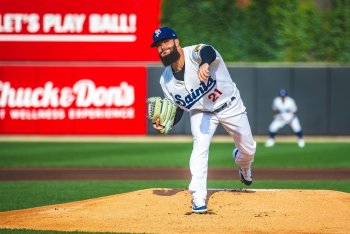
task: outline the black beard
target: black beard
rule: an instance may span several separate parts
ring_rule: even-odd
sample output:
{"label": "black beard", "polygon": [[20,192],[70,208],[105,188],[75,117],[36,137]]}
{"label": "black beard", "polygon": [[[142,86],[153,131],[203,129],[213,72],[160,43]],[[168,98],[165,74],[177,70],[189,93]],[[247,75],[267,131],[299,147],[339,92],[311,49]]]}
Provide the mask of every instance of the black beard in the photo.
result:
{"label": "black beard", "polygon": [[160,56],[160,58],[164,66],[168,66],[175,62],[180,58],[180,54],[177,50],[176,46],[175,45],[172,47],[172,51],[167,55],[163,57]]}

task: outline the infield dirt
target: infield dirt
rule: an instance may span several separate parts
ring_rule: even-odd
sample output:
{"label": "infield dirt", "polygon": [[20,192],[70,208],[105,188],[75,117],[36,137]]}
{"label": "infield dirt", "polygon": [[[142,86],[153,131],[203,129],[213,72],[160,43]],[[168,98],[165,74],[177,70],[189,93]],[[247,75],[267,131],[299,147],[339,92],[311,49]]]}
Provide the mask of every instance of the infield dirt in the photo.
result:
{"label": "infield dirt", "polygon": [[208,214],[191,214],[191,196],[188,190],[174,189],[160,189],[156,188],[80,201],[13,211],[0,212],[0,228],[46,230],[69,231],[104,232],[157,233],[348,233],[350,229],[350,194],[342,192],[325,190],[263,190],[259,189],[243,190],[234,189],[229,191],[210,190],[208,196]]}

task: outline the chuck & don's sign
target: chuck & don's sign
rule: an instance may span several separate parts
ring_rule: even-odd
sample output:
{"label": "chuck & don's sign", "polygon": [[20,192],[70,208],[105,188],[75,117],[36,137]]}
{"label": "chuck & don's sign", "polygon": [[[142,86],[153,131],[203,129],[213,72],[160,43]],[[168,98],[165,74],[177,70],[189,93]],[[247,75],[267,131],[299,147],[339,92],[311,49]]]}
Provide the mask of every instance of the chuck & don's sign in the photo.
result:
{"label": "chuck & don's sign", "polygon": [[122,67],[48,66],[1,66],[0,71],[0,133],[37,134],[146,134],[145,122],[146,76],[146,67]]}

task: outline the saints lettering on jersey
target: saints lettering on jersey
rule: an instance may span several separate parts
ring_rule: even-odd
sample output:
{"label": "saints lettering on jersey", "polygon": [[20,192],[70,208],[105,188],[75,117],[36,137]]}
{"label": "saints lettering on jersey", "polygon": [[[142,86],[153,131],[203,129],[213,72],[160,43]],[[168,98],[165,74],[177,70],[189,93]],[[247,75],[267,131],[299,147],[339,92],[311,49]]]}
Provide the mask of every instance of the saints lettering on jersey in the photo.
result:
{"label": "saints lettering on jersey", "polygon": [[180,94],[176,94],[175,97],[176,103],[187,109],[191,109],[192,106],[197,102],[204,96],[212,90],[216,85],[216,80],[215,80],[210,76],[208,79],[207,84],[206,84],[203,82],[200,83],[200,86],[196,89],[191,89],[189,94],[184,97],[183,98]]}

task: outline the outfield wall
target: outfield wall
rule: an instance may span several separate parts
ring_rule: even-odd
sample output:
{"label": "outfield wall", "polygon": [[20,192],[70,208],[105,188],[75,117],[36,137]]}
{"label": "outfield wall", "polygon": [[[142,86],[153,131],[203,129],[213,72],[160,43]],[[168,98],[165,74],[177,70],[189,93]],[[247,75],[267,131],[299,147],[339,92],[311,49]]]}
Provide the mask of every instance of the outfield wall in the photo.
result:
{"label": "outfield wall", "polygon": [[[157,134],[146,117],[146,104],[145,99],[150,96],[163,96],[159,83],[159,78],[163,70],[161,64],[133,63],[110,63],[106,62],[92,63],[72,63],[64,62],[23,64],[23,62],[12,62],[0,65],[0,134],[31,134],[54,135],[153,135]],[[308,135],[350,135],[350,114],[348,92],[350,85],[350,67],[341,66],[287,66],[283,65],[269,66],[256,65],[246,66],[230,65],[229,70],[241,93],[242,98],[246,106],[253,133],[257,135],[267,135],[268,126],[272,118],[271,105],[280,88],[286,88],[291,96],[295,98],[299,108],[299,115],[304,133]],[[189,114],[185,113],[182,119],[173,129],[172,134],[178,135],[190,134]],[[279,133],[284,135],[291,134],[291,130],[287,126]],[[218,127],[217,134],[225,134],[224,128]]]}
{"label": "outfield wall", "polygon": [[[271,107],[273,98],[277,95],[280,88],[286,88],[291,96],[295,99],[299,109],[299,117],[305,134],[310,135],[350,135],[350,110],[349,106],[350,68],[349,66],[317,66],[293,65],[289,66],[283,65],[270,66],[262,65],[230,65],[229,70],[234,81],[240,90],[241,96],[247,108],[248,115],[253,133],[260,135],[267,134],[269,124],[272,119],[272,112]],[[161,88],[158,81],[163,69],[161,66],[156,65],[148,67],[148,96],[162,96]],[[182,119],[173,129],[173,134],[190,134],[190,128],[189,117],[186,112]],[[293,133],[287,126],[279,132],[284,135]],[[148,125],[148,134],[156,134],[151,125]],[[225,130],[220,126],[217,130],[217,134],[224,134]]]}

